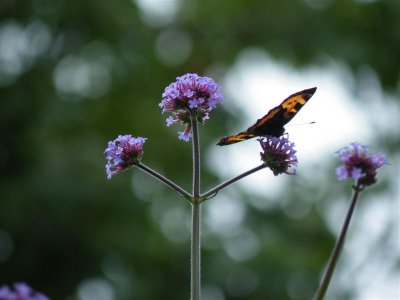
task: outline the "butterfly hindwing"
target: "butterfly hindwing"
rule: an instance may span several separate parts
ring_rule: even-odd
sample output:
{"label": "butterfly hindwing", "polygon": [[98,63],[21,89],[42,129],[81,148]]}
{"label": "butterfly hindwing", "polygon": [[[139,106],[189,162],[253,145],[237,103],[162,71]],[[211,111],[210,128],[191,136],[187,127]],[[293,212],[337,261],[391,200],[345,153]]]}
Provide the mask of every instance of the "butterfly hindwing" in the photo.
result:
{"label": "butterfly hindwing", "polygon": [[235,135],[222,138],[217,145],[223,146],[221,145],[227,145],[235,143],[249,139],[255,137],[255,135],[247,132],[242,132],[240,133]]}
{"label": "butterfly hindwing", "polygon": [[221,146],[239,142],[251,138],[258,136],[265,136],[267,135],[279,137],[284,133],[284,127],[297,113],[307,102],[312,97],[316,90],[316,87],[304,90],[303,90],[289,96],[279,105],[271,110],[264,116],[256,121],[256,123],[250,127],[244,132],[231,136],[222,138],[217,145]]}

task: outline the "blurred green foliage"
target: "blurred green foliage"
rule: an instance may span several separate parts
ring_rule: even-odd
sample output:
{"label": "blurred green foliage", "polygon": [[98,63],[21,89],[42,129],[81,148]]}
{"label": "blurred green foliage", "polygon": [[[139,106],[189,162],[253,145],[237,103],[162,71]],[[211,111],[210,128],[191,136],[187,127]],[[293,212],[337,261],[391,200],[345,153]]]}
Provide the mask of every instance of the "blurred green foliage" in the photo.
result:
{"label": "blurred green foliage", "polygon": [[[188,72],[209,73],[218,82],[243,48],[255,46],[265,49],[275,58],[300,67],[330,57],[345,62],[355,71],[361,66],[368,65],[376,72],[384,88],[391,93],[398,93],[400,57],[400,1],[297,0],[271,1],[178,1],[176,14],[170,19],[146,14],[142,2],[129,1],[3,0],[0,5],[0,248],[0,284],[23,280],[54,299],[97,299],[78,296],[86,282],[108,283],[114,290],[116,299],[189,299],[189,205],[157,182],[141,178],[138,170],[133,170],[106,181],[104,150],[108,141],[121,134],[150,137],[145,146],[144,161],[190,190],[191,145],[177,141],[175,128],[167,128],[158,106],[164,88],[178,76]],[[310,299],[317,286],[320,274],[334,241],[326,226],[326,222],[314,204],[302,219],[289,219],[281,207],[260,210],[248,205],[247,198],[255,196],[236,190],[230,196],[240,199],[246,207],[243,226],[256,234],[260,252],[249,260],[233,260],[224,250],[224,237],[204,228],[203,285],[208,299]],[[316,202],[324,202],[341,193],[325,183],[335,179],[322,176],[311,183],[299,176],[284,196],[288,205],[298,205],[312,195]],[[212,112],[212,119],[201,130],[202,145],[207,145],[226,134],[226,112]],[[203,167],[203,184],[208,187],[222,180]],[[169,219],[178,237],[168,238],[161,225]],[[351,298],[353,290],[342,291],[341,299]],[[135,183],[145,189],[135,192]],[[374,190],[378,194],[386,185],[382,181],[382,187]],[[397,147],[392,144],[388,151],[393,153]],[[165,5],[165,1],[159,0],[156,5]]]}

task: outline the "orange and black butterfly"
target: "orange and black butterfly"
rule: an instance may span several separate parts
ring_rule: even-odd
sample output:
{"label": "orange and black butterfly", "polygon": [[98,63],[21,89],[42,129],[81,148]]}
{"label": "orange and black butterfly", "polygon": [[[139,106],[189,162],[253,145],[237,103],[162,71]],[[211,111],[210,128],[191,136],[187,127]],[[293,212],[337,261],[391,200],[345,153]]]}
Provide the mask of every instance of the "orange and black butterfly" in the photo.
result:
{"label": "orange and black butterfly", "polygon": [[273,136],[277,137],[282,136],[285,130],[283,126],[287,124],[307,102],[314,94],[317,88],[315,86],[314,88],[306,89],[293,94],[288,97],[278,106],[272,109],[264,116],[256,121],[257,122],[245,131],[232,136],[224,137],[216,144],[222,146],[239,142],[259,136]]}

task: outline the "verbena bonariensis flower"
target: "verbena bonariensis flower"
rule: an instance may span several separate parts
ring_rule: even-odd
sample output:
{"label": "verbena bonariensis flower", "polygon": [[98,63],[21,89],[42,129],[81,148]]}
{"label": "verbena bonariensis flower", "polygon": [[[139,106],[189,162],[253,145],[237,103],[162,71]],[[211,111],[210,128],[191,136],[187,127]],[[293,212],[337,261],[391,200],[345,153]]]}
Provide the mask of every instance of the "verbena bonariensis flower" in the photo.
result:
{"label": "verbena bonariensis flower", "polygon": [[296,175],[296,168],[298,161],[296,155],[296,151],[294,148],[294,143],[290,142],[286,137],[282,136],[280,137],[266,136],[258,139],[263,150],[260,154],[262,159],[267,167],[269,167],[275,176],[284,173],[291,175]]}
{"label": "verbena bonariensis flower", "polygon": [[352,178],[358,181],[358,184],[362,187],[368,186],[373,184],[377,181],[376,177],[377,169],[384,165],[389,163],[384,154],[383,153],[371,154],[370,155],[368,147],[356,142],[350,144],[350,146],[343,148],[337,152],[339,158],[343,161],[343,165],[336,169],[336,174],[339,180],[343,180],[347,178]]}
{"label": "verbena bonariensis flower", "polygon": [[130,135],[119,135],[114,141],[110,141],[104,153],[106,154],[106,158],[108,161],[106,165],[107,178],[110,179],[112,176],[120,173],[128,168],[138,164],[143,155],[143,145],[147,138],[139,137],[135,138]]}
{"label": "verbena bonariensis flower", "polygon": [[223,100],[223,96],[218,85],[211,78],[198,76],[197,74],[191,74],[189,73],[177,78],[175,82],[172,83],[167,87],[162,95],[162,100],[159,105],[162,109],[162,113],[167,112],[172,114],[166,119],[167,126],[178,123],[186,126],[185,130],[179,133],[178,138],[187,142],[191,137],[190,130],[191,132],[190,113],[194,114],[199,122],[203,124],[209,117],[209,112],[217,107],[215,106]]}
{"label": "verbena bonariensis flower", "polygon": [[25,283],[15,283],[13,286],[14,289],[9,288],[6,284],[0,287],[0,300],[49,300],[49,298],[44,295],[40,293],[35,291]]}

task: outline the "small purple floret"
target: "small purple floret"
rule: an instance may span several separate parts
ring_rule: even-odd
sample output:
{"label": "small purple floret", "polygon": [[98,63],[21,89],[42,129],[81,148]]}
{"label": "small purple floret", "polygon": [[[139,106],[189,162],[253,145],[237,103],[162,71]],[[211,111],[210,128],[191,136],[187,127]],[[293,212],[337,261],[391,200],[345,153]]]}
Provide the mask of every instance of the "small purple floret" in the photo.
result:
{"label": "small purple floret", "polygon": [[368,147],[356,142],[350,144],[350,146],[343,148],[337,152],[337,154],[344,164],[336,169],[336,174],[339,180],[343,180],[348,178],[352,178],[357,181],[363,187],[368,186],[373,184],[377,181],[376,177],[377,169],[384,165],[389,163],[384,154],[383,153],[371,154],[370,155]]}
{"label": "small purple floret", "polygon": [[182,132],[178,132],[178,137],[179,139],[187,142],[187,140],[188,142],[191,136],[190,130],[186,130]]}
{"label": "small purple floret", "polygon": [[128,168],[138,164],[143,155],[143,145],[148,138],[139,137],[135,138],[130,135],[119,135],[114,141],[110,141],[104,153],[106,154],[106,158],[108,161],[106,165],[107,178],[109,179],[113,176],[120,173]]}
{"label": "small purple floret", "polygon": [[260,154],[262,159],[267,167],[269,167],[275,176],[283,173],[291,175],[296,175],[296,168],[298,161],[296,155],[296,151],[294,148],[295,145],[283,136],[280,137],[266,136],[259,139],[260,144],[263,150]]}
{"label": "small purple floret", "polygon": [[174,120],[172,116],[170,116],[166,119],[167,127],[171,126],[174,122]]}

